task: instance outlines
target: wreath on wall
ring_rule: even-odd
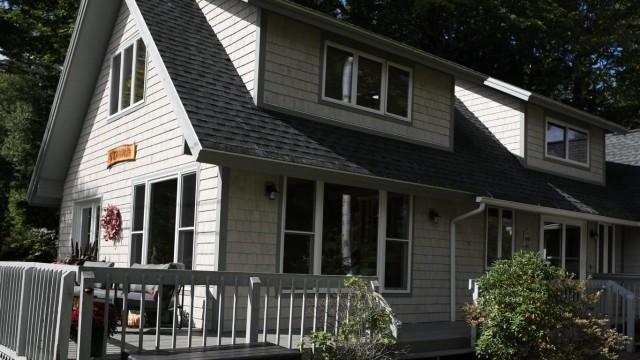
[[[103,231],[103,239],[106,241],[117,241],[121,238],[122,224],[122,220],[120,210],[114,205],[108,205],[104,210],[103,214],[101,218],[101,227]]]

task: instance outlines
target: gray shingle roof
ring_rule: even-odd
[[[635,197],[629,197],[626,173],[634,168],[615,164],[607,167],[609,181],[607,187],[595,185],[529,170],[523,167],[461,103],[456,104],[455,121],[455,150],[450,152],[267,111],[256,106],[224,50],[194,0],[137,0],[138,5],[203,148],[247,155],[357,174],[374,176],[470,192],[479,196],[491,196],[499,199],[631,220],[640,220],[640,206]]]
[[[634,130],[625,135],[609,134],[606,138],[606,147],[607,161],[624,164],[635,165],[640,165],[640,130]]]

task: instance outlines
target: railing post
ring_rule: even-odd
[[[472,292],[472,300],[474,305],[477,305],[479,296],[478,281],[475,279],[469,279],[469,285],[468,283],[469,288]],[[477,339],[477,328],[475,325],[471,325],[470,328],[470,342],[471,348],[475,348]]]
[[[614,308],[614,298],[612,280],[611,282],[610,280],[606,282],[606,311],[608,319],[609,325],[610,327],[612,323],[612,321],[611,316],[612,318],[614,311],[613,306]]]
[[[627,335],[631,340],[627,346],[627,352],[631,353],[635,352],[635,321],[636,313],[635,315],[636,305],[635,307],[636,300],[634,294],[627,294],[627,317],[626,321],[627,321]]]
[[[261,282],[259,277],[250,277],[249,282],[249,288],[247,302],[246,336],[246,343],[255,343],[258,339],[259,308],[260,296],[260,288]]]
[[[56,340],[54,353],[55,359],[66,360],[68,356],[68,347],[69,333],[71,318],[71,305],[73,301],[73,293],[75,278],[75,273],[69,272],[62,276],[58,306],[57,323],[55,339]]]
[[[77,359],[89,359],[91,351],[92,332],[93,310],[93,294],[95,278],[93,272],[82,272],[80,287],[81,291],[80,295],[79,312],[78,338],[77,341]],[[105,322],[108,316],[105,313]]]
[[[30,310],[30,306],[29,308],[31,294],[30,290],[31,288],[34,269],[31,267],[24,268],[21,288],[19,317],[16,348],[16,356],[26,356],[26,341],[28,321]]]

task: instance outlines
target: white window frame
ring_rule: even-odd
[[[101,198],[94,198],[77,201],[75,202],[73,208],[72,237],[71,239],[72,253],[75,253],[75,243],[79,243],[82,234],[82,209],[91,208],[91,223],[89,243],[90,245],[92,239],[96,239],[98,246],[97,257],[99,260],[100,244],[100,240],[101,227],[99,223],[102,210],[102,203]],[[95,211],[96,207],[100,208],[99,212]]]
[[[539,233],[539,243],[540,255],[546,262],[546,252],[544,246],[544,222],[554,222],[562,225],[561,252],[561,268],[565,269],[566,233],[566,226],[569,225],[580,227],[580,236],[581,234],[580,245],[579,274],[577,274],[580,279],[586,279],[587,245],[587,225],[585,221],[582,221],[568,218],[549,216],[544,215],[540,216]]]
[[[413,69],[358,50],[353,49],[330,41],[325,41],[324,47],[322,77],[321,100],[329,102],[349,106],[354,108],[397,119],[404,121],[411,122],[412,112],[413,88]],[[326,82],[327,50],[329,46],[343,51],[352,53],[354,57],[351,79],[351,98],[349,102],[328,97],[325,96]],[[380,109],[374,109],[357,104],[357,91],[358,69],[359,59],[361,56],[380,63],[382,66],[380,97]],[[408,108],[406,117],[387,112],[388,71],[389,65],[405,71],[409,71]]]
[[[591,143],[591,139],[589,130],[579,127],[551,117],[546,117],[545,121],[544,136],[544,149],[545,157],[547,158],[564,162],[582,167],[588,168],[590,163]],[[569,129],[579,132],[585,133],[587,138],[587,157],[586,162],[582,162],[569,159],[569,142],[568,135]],[[565,137],[564,141],[565,151],[565,158],[552,155],[548,153],[548,141],[547,134],[549,123],[565,129]]]
[[[178,262],[179,236],[179,231],[193,229],[194,234],[193,238],[192,261],[192,269],[196,268],[196,256],[197,232],[195,231],[197,222],[199,191],[199,174],[198,167],[187,167],[152,176],[136,179],[132,181],[131,190],[132,199],[130,213],[133,217],[135,204],[133,198],[135,191],[135,186],[140,185],[145,185],[144,191],[145,195],[143,222],[143,232],[141,259],[141,264],[147,264],[149,234],[150,190],[151,185],[160,182],[173,179],[177,179],[176,198],[176,212],[175,216],[176,222],[174,232],[174,243],[173,262]],[[183,175],[195,174],[195,187],[194,226],[181,228],[180,225],[180,212],[182,203]],[[132,232],[129,238],[129,262],[131,261],[132,241],[134,233],[141,233],[140,231]]]
[[[612,224],[606,223],[598,223],[597,226],[596,257],[596,272],[599,273],[600,271],[599,264],[600,266],[600,259],[602,256],[603,268],[602,273],[607,273],[616,274],[616,226]],[[600,235],[600,231],[601,227],[604,227],[604,235],[603,254],[600,253],[600,242],[601,240]],[[611,243],[611,248],[613,252],[611,255],[612,264],[608,264],[609,260],[609,243]],[[613,229],[612,230],[612,239],[609,238],[609,228]]]
[[[136,38],[126,42],[118,48],[118,50],[112,55],[110,60],[109,83],[109,89],[108,114],[108,119],[119,116],[124,113],[142,104],[146,101],[147,92],[146,90],[147,86],[148,58],[148,50],[145,43],[145,69],[143,77],[143,95],[141,100],[134,102],[135,96],[136,76],[136,72],[138,49],[138,40],[143,41],[141,37]],[[124,72],[124,51],[133,45],[132,65],[131,74],[132,78],[130,100],[129,106],[123,108],[122,104]],[[118,102],[117,110],[111,114],[112,94],[111,87],[113,86],[112,82],[113,76],[113,65],[114,59],[119,55],[120,57],[120,64],[119,85],[117,102]]]
[[[409,196],[410,205],[409,224],[409,239],[388,239],[386,235],[387,211],[387,192],[383,190],[378,190],[379,196],[377,247],[378,247],[377,256],[376,273],[380,286],[381,292],[387,293],[406,294],[411,293],[413,232],[414,204],[414,196],[409,194],[404,194]],[[295,233],[300,234],[313,235],[313,275],[322,275],[322,254],[323,222],[324,198],[324,188],[325,182],[321,181],[315,181],[314,232],[309,232],[291,231],[285,230],[286,218],[287,183],[288,177],[285,176],[283,180],[283,186],[281,206],[281,230],[279,236],[280,240],[279,271],[282,274],[284,265],[284,239],[285,233]],[[407,280],[407,289],[385,289],[384,284],[386,252],[386,241],[405,241],[408,243]]]
[[[502,231],[503,219],[503,211],[510,211],[512,214],[512,223],[513,233],[511,241],[511,252],[510,257],[514,257],[513,256],[515,252],[516,228],[516,214],[515,210],[506,208],[492,207],[488,207],[485,213],[485,249],[484,253],[485,265],[485,269],[489,269],[491,264],[488,264],[488,254],[489,214],[489,209],[494,209],[498,210],[498,246],[497,259],[506,259],[502,254],[503,235]]]

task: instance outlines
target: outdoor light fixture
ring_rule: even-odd
[[[276,187],[273,183],[267,183],[266,186],[265,190],[265,194],[268,198],[270,200],[276,200],[278,192],[277,188]]]
[[[439,213],[435,210],[434,209],[430,209],[429,214],[429,218],[431,219],[432,223],[437,224],[439,223],[440,217]]]

